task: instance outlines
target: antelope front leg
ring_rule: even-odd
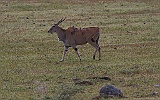
[[[60,61],[61,62],[63,62],[67,51],[68,51],[69,46],[64,46],[64,50],[62,58]]]
[[[75,48],[73,48],[78,56],[81,62],[81,58],[78,52],[78,50],[75,46]]]

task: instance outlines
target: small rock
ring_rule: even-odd
[[[127,33],[133,33],[131,31],[127,31]]]
[[[105,85],[107,86],[103,86],[100,90],[100,95],[104,97],[123,97],[123,93],[121,92],[122,91],[117,88],[111,85]]]
[[[158,95],[158,92],[153,92],[152,95]]]
[[[85,80],[87,81],[79,81],[75,82],[75,85],[93,85],[93,82],[89,81]]]
[[[160,85],[159,84],[155,84],[154,87],[159,87]]]
[[[99,100],[103,97],[101,96],[97,96],[93,98],[91,99],[93,100]]]
[[[98,77],[100,78],[98,79],[107,80],[111,81],[112,80],[108,77]]]
[[[78,78],[74,78],[72,79],[74,83],[75,81],[75,83],[80,81],[80,79]]]
[[[111,78],[107,77],[108,76],[105,76],[101,77],[89,77],[86,79],[98,79],[111,81]]]

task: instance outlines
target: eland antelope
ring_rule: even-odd
[[[67,52],[69,47],[72,47],[74,49],[80,60],[81,62],[81,58],[78,52],[77,45],[82,45],[88,43],[94,47],[96,49],[93,55],[93,59],[95,59],[96,52],[98,51],[99,53],[99,61],[101,56],[100,52],[100,48],[98,42],[100,34],[99,31],[99,27],[94,27],[80,28],[80,29],[73,27],[75,26],[71,27],[67,28],[69,29],[64,29],[59,26],[58,25],[63,22],[66,18],[63,18],[55,24],[49,29],[48,33],[51,33],[51,35],[54,31],[58,36],[60,42],[61,40],[64,44],[64,49],[62,59],[59,61],[64,61],[64,60],[66,53]]]

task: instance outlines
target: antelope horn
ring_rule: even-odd
[[[67,17],[63,18],[55,25],[58,25],[63,22],[66,18]]]

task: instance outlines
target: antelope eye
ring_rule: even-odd
[[[52,29],[56,27],[54,26],[52,26]]]

